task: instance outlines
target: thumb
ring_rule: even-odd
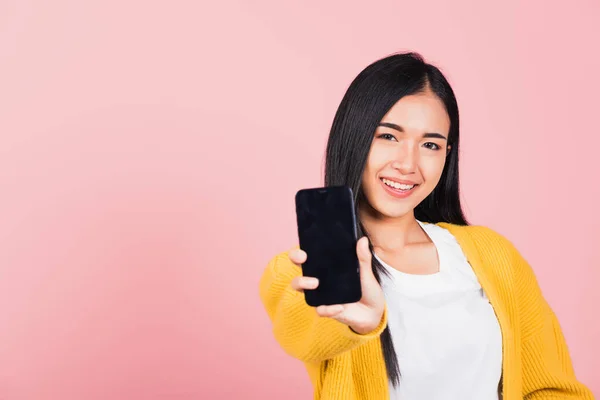
[[[369,246],[369,239],[364,235],[357,243],[357,254],[360,266],[360,273],[361,281],[366,282],[370,281],[375,279],[372,269],[372,255]]]

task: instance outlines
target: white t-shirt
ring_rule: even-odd
[[[419,275],[403,273],[386,264],[376,256],[390,275],[381,274],[381,281],[389,312],[388,321],[401,375],[399,385],[395,388],[390,384],[390,400],[470,400],[498,400],[498,390],[502,369],[502,338],[499,324],[495,314],[472,269],[454,236],[447,230],[439,226],[418,221],[437,248],[440,265],[439,272],[429,275]]]

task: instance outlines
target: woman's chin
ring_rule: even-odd
[[[400,207],[396,204],[396,205],[387,204],[383,204],[375,209],[379,217],[387,219],[389,218],[392,219],[400,218],[413,213],[414,208],[409,205],[404,206]]]

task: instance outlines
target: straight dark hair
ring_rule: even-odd
[[[358,211],[362,201],[366,201],[362,189],[362,177],[376,128],[390,108],[402,98],[406,96],[419,93],[429,89],[439,97],[444,104],[450,120],[448,143],[451,147],[447,157],[440,181],[431,194],[422,201],[415,209],[415,217],[420,221],[432,223],[445,222],[460,225],[468,225],[460,203],[459,184],[459,115],[457,102],[453,91],[447,80],[438,68],[425,62],[422,56],[416,53],[411,52],[391,55],[376,61],[368,66],[354,79],[344,95],[333,121],[326,149],[325,172],[325,186],[348,186],[353,190],[358,224],[358,237],[368,236],[360,220]],[[399,384],[400,371],[389,327],[386,327],[381,336],[382,350],[384,356],[388,377],[395,387]],[[372,256],[373,273],[380,283],[380,273],[387,273],[382,265]]]

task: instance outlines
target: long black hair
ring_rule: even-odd
[[[428,88],[439,97],[444,104],[450,120],[448,143],[451,147],[438,185],[414,210],[415,218],[421,221],[432,223],[444,222],[461,225],[468,225],[460,203],[459,186],[459,115],[457,102],[453,91],[447,80],[438,68],[425,62],[421,55],[412,52],[391,55],[376,61],[368,66],[354,79],[344,95],[333,121],[326,149],[325,172],[325,186],[348,186],[353,190],[358,223],[358,238],[368,235],[359,218],[358,210],[362,201],[366,201],[362,189],[362,177],[376,128],[390,108],[403,97],[421,92]],[[396,386],[399,382],[400,371],[389,328],[387,326],[381,336],[382,348],[389,380]],[[373,272],[379,282],[381,273],[385,273],[383,266],[372,256]]]

